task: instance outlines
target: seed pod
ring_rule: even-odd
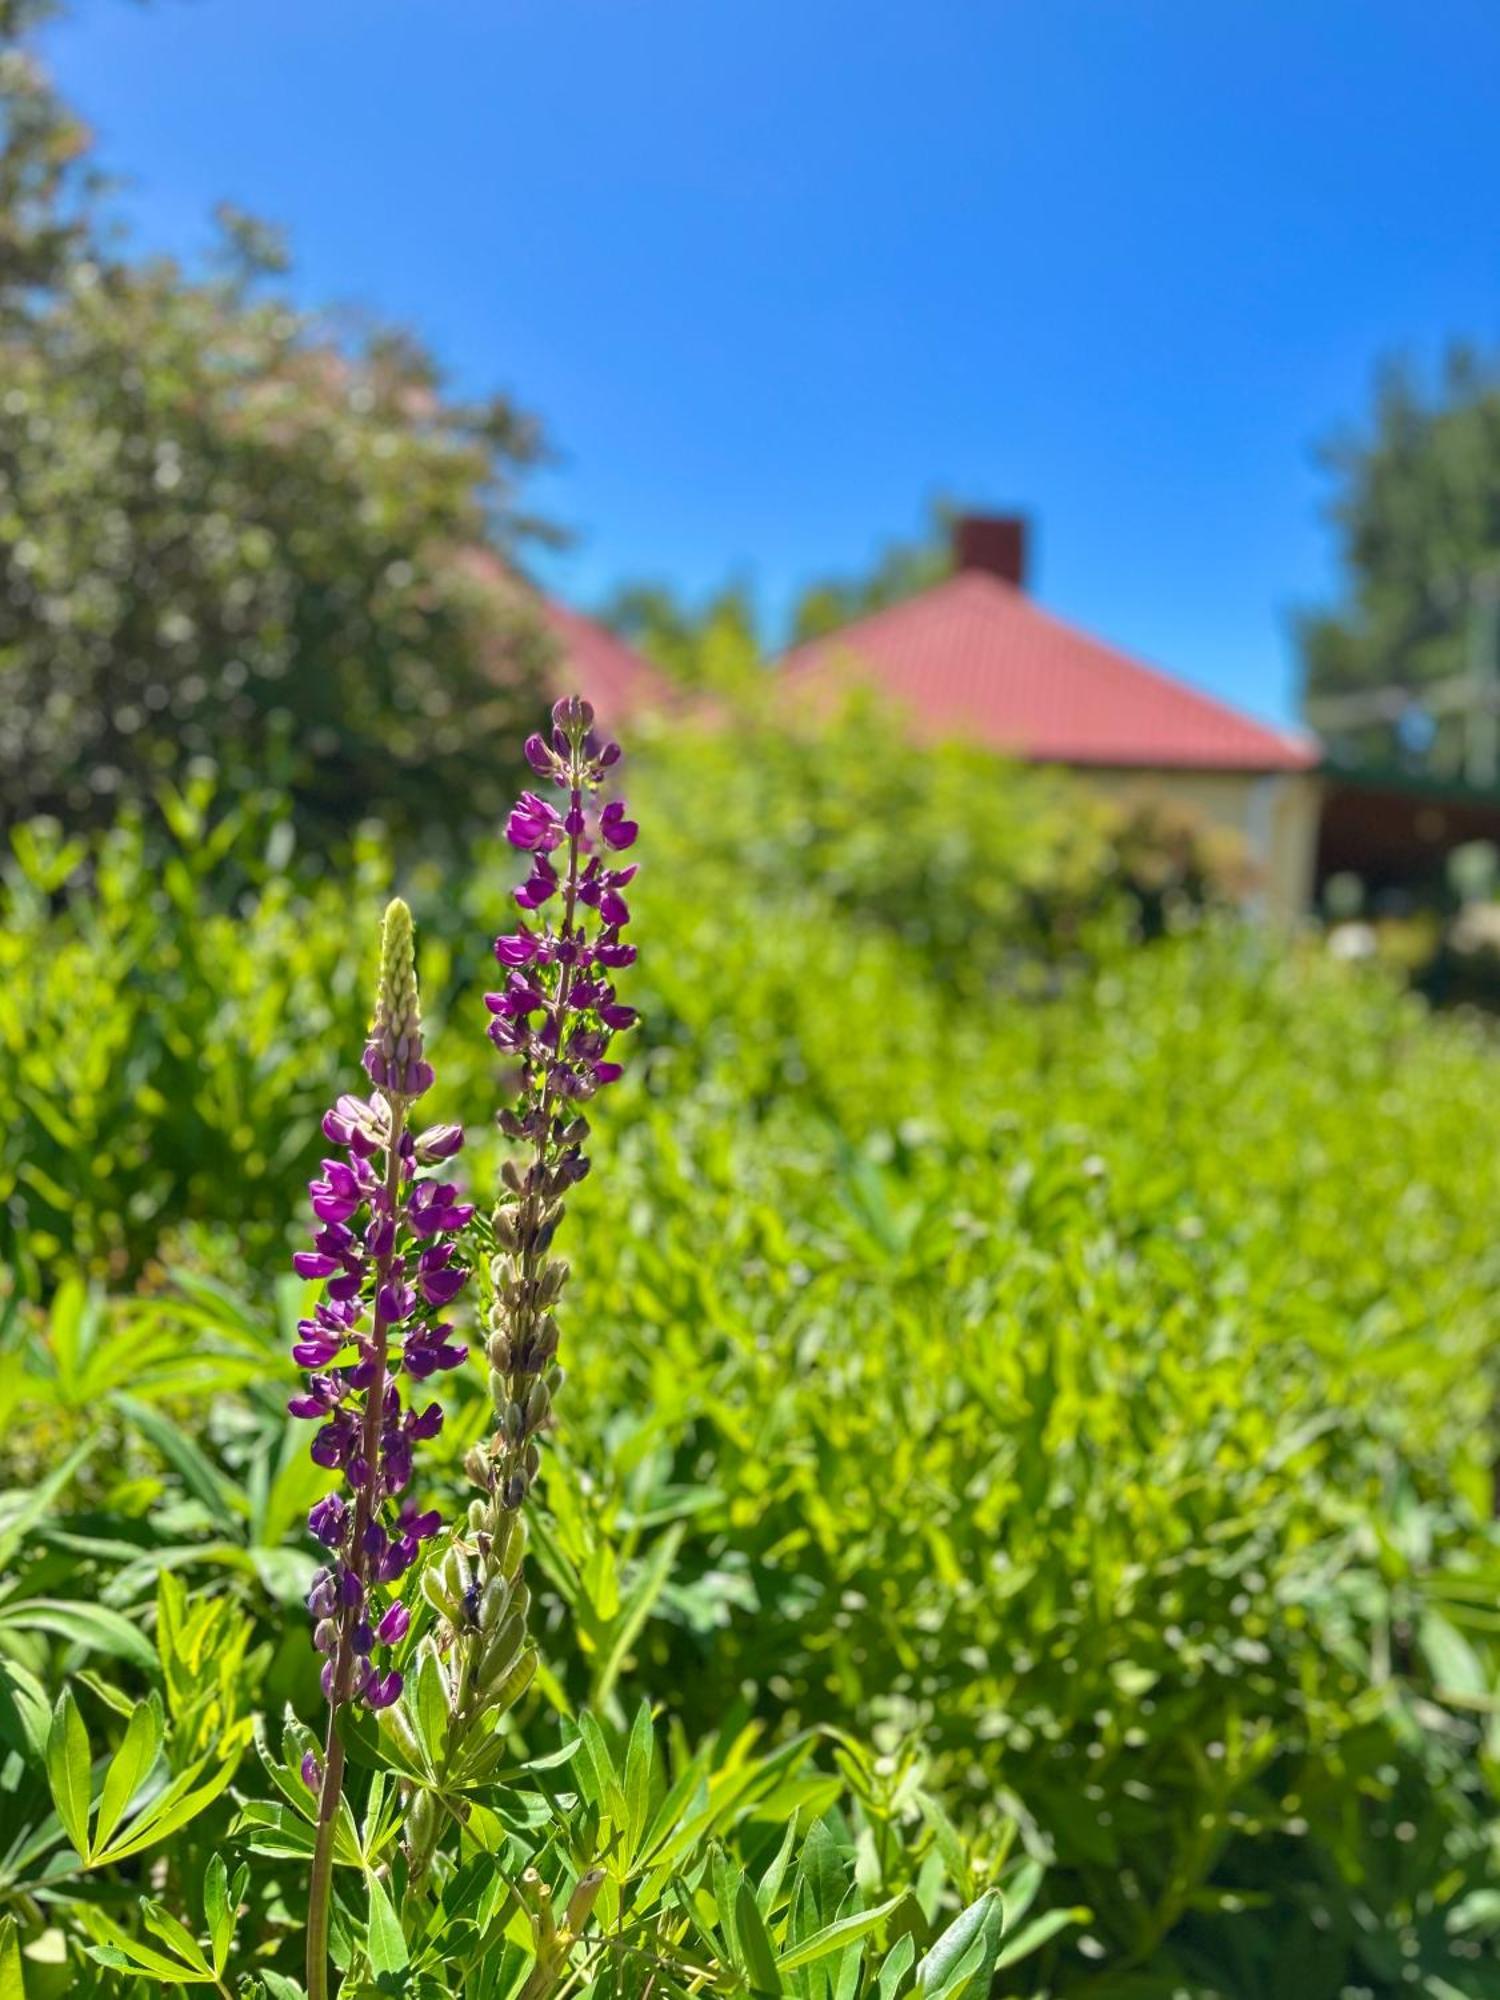
[[[471,1531],[477,1533],[485,1528],[488,1516],[488,1510],[484,1500],[477,1498],[470,1502],[468,1513],[468,1520]]]
[[[430,1855],[432,1841],[437,1829],[437,1808],[433,1793],[424,1786],[413,1791],[406,1803],[406,1844],[409,1857],[421,1857],[425,1860]]]
[[[488,1633],[496,1627],[508,1607],[511,1595],[507,1580],[503,1575],[492,1575],[482,1593],[479,1606],[478,1621],[481,1631]]]
[[[506,1535],[503,1549],[497,1536],[497,1553],[495,1558],[501,1574],[510,1582],[519,1573],[524,1556],[529,1531],[524,1517],[511,1513],[504,1516]]]
[[[464,1470],[473,1484],[487,1488],[489,1483],[489,1462],[482,1446],[475,1444],[466,1454],[464,1460]]]
[[[461,1595],[450,1592],[437,1568],[430,1565],[422,1574],[420,1587],[424,1596],[433,1608],[451,1620],[457,1618],[461,1604]]]
[[[403,1702],[398,1702],[380,1711],[380,1727],[394,1738],[408,1759],[419,1767],[423,1764],[425,1755],[410,1717]]]
[[[479,1658],[476,1677],[480,1686],[487,1689],[504,1678],[514,1664],[526,1642],[525,1620],[513,1610],[486,1640]]]
[[[462,1600],[472,1587],[473,1579],[469,1563],[461,1546],[454,1542],[449,1548],[442,1565],[443,1581],[450,1595],[456,1600]]]
[[[511,1343],[505,1331],[497,1330],[491,1334],[487,1347],[487,1355],[492,1368],[502,1374],[508,1373],[511,1365]]]
[[[565,1260],[555,1259],[547,1263],[538,1281],[538,1297],[542,1303],[550,1305],[560,1294],[570,1274],[569,1267]]]
[[[539,1377],[533,1383],[528,1395],[525,1408],[525,1423],[527,1431],[534,1431],[540,1428],[550,1413],[550,1397],[545,1381]]]
[[[489,1709],[502,1712],[515,1705],[525,1693],[536,1672],[538,1655],[529,1645],[501,1681],[486,1690],[486,1704]]]

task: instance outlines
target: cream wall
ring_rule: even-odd
[[[1154,796],[1195,814],[1207,824],[1233,832],[1242,840],[1256,880],[1248,901],[1278,921],[1291,923],[1306,914],[1311,904],[1318,823],[1320,784],[1315,772],[1269,773],[1166,769],[1158,770],[1073,767],[1081,778],[1120,802]]]

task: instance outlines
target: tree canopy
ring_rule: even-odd
[[[825,575],[803,586],[794,599],[783,635],[769,634],[750,584],[733,580],[694,605],[663,581],[623,583],[598,610],[601,619],[681,685],[727,692],[744,689],[758,669],[785,644],[794,645],[834,632],[854,620],[916,594],[946,576],[951,568],[951,509],[940,503],[932,509],[928,531],[916,539],[887,543],[867,570],[850,575]]]
[[[1421,752],[1436,768],[1460,766],[1464,756],[1466,697],[1453,683],[1480,670],[1496,671],[1493,604],[1500,577],[1500,361],[1455,347],[1435,384],[1427,387],[1410,367],[1390,366],[1381,377],[1369,425],[1326,446],[1322,457],[1336,484],[1328,512],[1338,537],[1346,585],[1339,606],[1304,616],[1299,623],[1305,694],[1312,720],[1323,711],[1335,719],[1324,733],[1365,757]],[[1343,698],[1396,687],[1411,691],[1412,711],[1383,717]]]
[[[87,136],[54,92],[31,47],[45,0],[0,0],[0,667],[6,698],[0,722],[0,792],[8,818],[42,810],[89,818],[206,760],[234,790],[271,783],[289,792],[306,827],[322,838],[374,814],[406,837],[495,815],[506,797],[505,744],[540,697],[548,647],[522,589],[505,587],[535,527],[517,509],[518,486],[544,449],[538,426],[508,398],[456,399],[421,343],[398,329],[346,326],[293,306],[278,286],[286,265],[275,234],[241,214],[220,213],[220,257],[203,273],[121,248]]]

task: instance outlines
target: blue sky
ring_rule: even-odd
[[[1396,351],[1430,362],[1449,335],[1500,336],[1500,6],[1489,0],[156,0],[85,0],[49,41],[59,79],[94,125],[144,243],[188,253],[204,244],[208,209],[223,196],[288,225],[307,299],[359,301],[420,328],[464,387],[504,386],[542,415],[564,457],[534,498],[580,534],[548,580],[586,608],[622,577],[658,576],[693,594],[746,575],[774,620],[802,581],[865,564],[886,539],[915,532],[933,495],[1028,511],[1036,521],[1035,590],[1047,605],[1163,666],[1274,718],[1290,715],[1295,689],[1290,614],[1335,581],[1312,445],[1366,409],[1375,361]]]

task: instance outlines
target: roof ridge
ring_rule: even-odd
[[[1051,761],[1105,763],[1115,753],[1122,764],[1150,768],[1152,744],[1162,764],[1248,769],[1305,767],[1316,761],[1316,742],[1300,732],[1274,725],[1068,621],[1004,579],[973,570],[955,572],[927,589],[783,652],[777,663],[790,685],[802,684],[843,655],[861,656],[876,682],[916,683],[928,710],[947,708],[947,722]],[[936,617],[950,617],[966,605],[979,623],[967,638],[951,630],[936,639],[930,631],[905,655],[905,634]],[[1131,717],[1131,696],[1139,707],[1149,692],[1153,718]],[[1016,669],[1012,675],[997,673],[997,648]],[[1074,691],[1070,714],[1068,677],[1084,685]],[[990,701],[975,698],[977,674]],[[992,629],[996,613],[1006,629]]]

